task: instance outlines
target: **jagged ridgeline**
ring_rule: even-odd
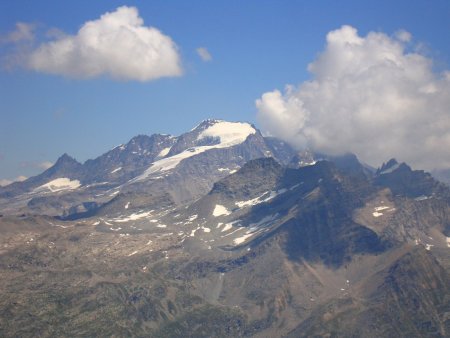
[[[138,136],[94,159],[81,164],[66,154],[42,174],[0,189],[0,337],[395,337],[448,337],[450,333],[450,189],[429,174],[390,159],[377,170],[360,163],[354,155],[330,156],[306,150],[298,152],[282,141],[265,137],[249,123],[206,120],[190,131],[177,137],[166,135]]]

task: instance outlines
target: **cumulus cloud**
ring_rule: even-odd
[[[212,57],[209,51],[204,47],[200,47],[196,49],[196,51],[199,56],[202,60],[202,61],[207,62],[212,60]]]
[[[32,161],[24,161],[19,164],[20,168],[31,169],[38,169],[45,170],[53,166],[53,163],[49,161],[38,162]]]
[[[17,22],[13,30],[5,34],[0,34],[0,68],[3,70],[12,70],[17,67],[27,63],[27,59],[29,54],[32,49],[35,39],[35,33],[36,25],[32,23]]]
[[[43,161],[45,162],[41,162],[37,164],[38,168],[45,170],[48,169],[53,166],[53,163],[49,161]]]
[[[15,29],[7,34],[0,36],[0,42],[5,43],[18,43],[24,41],[32,41],[34,38],[34,33],[35,25],[30,23],[21,22],[17,22],[15,26]]]
[[[313,78],[296,86],[287,86],[283,92],[276,90],[265,93],[256,102],[259,122],[267,132],[290,143],[299,149],[306,148],[331,154],[350,152],[357,154],[363,161],[376,166],[392,157],[405,161],[418,168],[428,169],[450,167],[450,72],[434,73],[432,67],[432,60],[416,52],[408,52],[405,44],[411,40],[411,34],[402,30],[393,37],[377,32],[371,32],[365,37],[359,36],[356,28],[344,26],[327,34],[325,50],[307,67]]]
[[[25,176],[19,176],[12,180],[4,179],[0,179],[0,186],[5,186],[15,182],[20,182],[25,180],[28,178]]]
[[[28,66],[35,71],[66,76],[74,78],[90,78],[105,75],[121,80],[129,80],[148,81],[163,77],[178,76],[182,74],[182,68],[177,46],[170,37],[153,27],[144,26],[144,21],[139,15],[137,8],[124,6],[118,8],[114,11],[105,13],[99,19],[87,22],[82,25],[76,35],[66,35],[58,30],[58,34],[52,34],[54,40],[42,44],[32,51],[28,61]]]
[[[403,42],[407,42],[411,41],[412,37],[411,33],[408,32],[404,30],[400,30],[395,33],[397,39]]]

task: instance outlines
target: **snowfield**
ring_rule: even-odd
[[[51,181],[34,189],[35,192],[43,190],[50,190],[51,192],[55,192],[67,190],[71,190],[76,189],[81,186],[80,181],[76,180],[71,180],[68,178],[58,178],[56,179]]]
[[[209,146],[200,146],[189,148],[178,154],[156,161],[145,171],[140,175],[129,182],[131,183],[144,180],[149,176],[156,173],[167,171],[176,167],[183,160],[199,154],[211,149],[228,148],[242,143],[246,140],[248,136],[256,133],[256,131],[250,124],[246,123],[235,122],[217,121],[217,122],[200,133],[197,139],[199,141],[208,137],[219,138],[220,142],[217,144]]]

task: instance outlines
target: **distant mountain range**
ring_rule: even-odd
[[[450,333],[450,188],[428,174],[392,159],[375,169],[360,163],[355,155],[331,156],[304,151],[298,152],[282,141],[264,136],[249,123],[206,120],[190,131],[177,137],[166,135],[138,136],[95,159],[82,164],[65,154],[50,168],[39,175],[0,189],[0,336],[5,337],[117,336],[141,337],[448,337]]]

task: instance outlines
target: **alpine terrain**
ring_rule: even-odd
[[[278,139],[264,136],[251,124],[210,119],[202,122],[190,131],[177,137],[163,134],[140,135],[94,159],[81,163],[64,153],[51,168],[37,176],[0,188],[0,337],[450,337],[450,188],[425,172],[388,158],[378,169],[370,168],[353,155],[330,156],[305,150],[298,152]]]

